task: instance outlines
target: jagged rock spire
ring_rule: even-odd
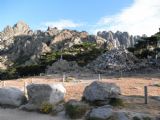
[[[16,23],[13,27],[14,33],[17,34],[23,34],[24,32],[24,34],[29,32],[30,29],[29,25],[27,25],[24,21],[20,21]]]

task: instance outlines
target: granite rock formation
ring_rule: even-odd
[[[28,25],[24,22],[20,21],[12,27],[11,26],[7,26],[1,33],[0,31],[0,69],[7,69],[8,66],[11,66],[15,64],[18,65],[24,65],[22,66],[39,64],[38,63],[41,56],[52,51],[58,51],[69,48],[76,44],[80,44],[86,42],[88,42],[93,43],[97,45],[97,47],[110,50],[114,49],[118,49],[119,47],[123,45],[127,47],[134,45],[135,39],[135,37],[131,36],[126,32],[118,32],[114,33],[110,31],[111,32],[98,32],[97,35],[90,35],[86,32],[84,31],[80,32],[73,30],[63,29],[65,30],[59,30],[55,27],[56,28],[47,27],[49,28],[45,31],[37,30],[36,31],[32,31]]]

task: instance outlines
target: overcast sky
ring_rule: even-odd
[[[7,25],[14,25],[17,21],[22,20],[26,22],[33,30],[40,29],[45,30],[48,26],[57,27],[61,29],[65,28],[78,30],[80,31],[84,30],[93,33],[104,30],[108,31],[110,30],[115,31],[119,30],[120,31],[127,31],[131,34],[136,35],[140,35],[144,34],[151,35],[157,32],[160,25],[160,0],[0,0],[0,31]]]

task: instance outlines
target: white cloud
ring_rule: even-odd
[[[76,23],[71,20],[61,19],[63,20],[55,21],[45,22],[42,24],[46,27],[50,26],[51,27],[56,27],[60,29],[69,28],[74,28],[79,27],[83,25],[82,23]]]
[[[116,31],[118,30],[123,31],[127,31],[132,34],[136,35],[140,35],[144,34],[151,35],[157,32],[159,27],[160,27],[160,0],[134,0],[134,3],[129,7],[124,9],[119,13],[115,15],[111,16],[107,16],[100,19],[97,24],[95,32],[96,31],[99,29],[106,30],[111,30]]]

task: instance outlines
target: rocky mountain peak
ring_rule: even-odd
[[[123,46],[127,48],[129,47],[133,47],[135,43],[136,39],[137,41],[136,37],[134,37],[127,32],[122,32],[118,31],[114,33],[115,32],[109,31],[103,31],[101,32],[102,31],[97,32],[97,36],[99,36],[107,40],[110,40],[113,44],[114,42],[116,47]]]
[[[48,27],[47,31],[50,36],[56,36],[60,31],[60,29],[59,31],[57,27],[51,28],[53,27]]]
[[[126,32],[119,32],[119,31],[115,33],[111,31],[106,31],[98,32],[97,35],[91,35],[85,31],[80,32],[75,30],[70,30],[66,29],[60,30],[55,27],[54,28],[50,27],[45,31],[38,30],[34,31],[31,30],[29,26],[23,21],[18,21],[13,27],[9,26],[8,26],[1,32],[0,33],[0,57],[2,57],[1,63],[4,65],[9,66],[13,63],[17,63],[20,65],[26,65],[37,64],[40,57],[43,55],[52,51],[56,51],[70,48],[74,45],[81,44],[87,42],[96,44],[97,49],[98,48],[110,50],[114,49],[118,49],[121,45],[123,45],[127,47],[133,45],[134,45],[135,36],[131,36]],[[4,56],[8,56],[5,59]]]
[[[13,27],[14,33],[17,34],[27,34],[29,32],[30,28],[24,21],[20,21],[16,23]]]

